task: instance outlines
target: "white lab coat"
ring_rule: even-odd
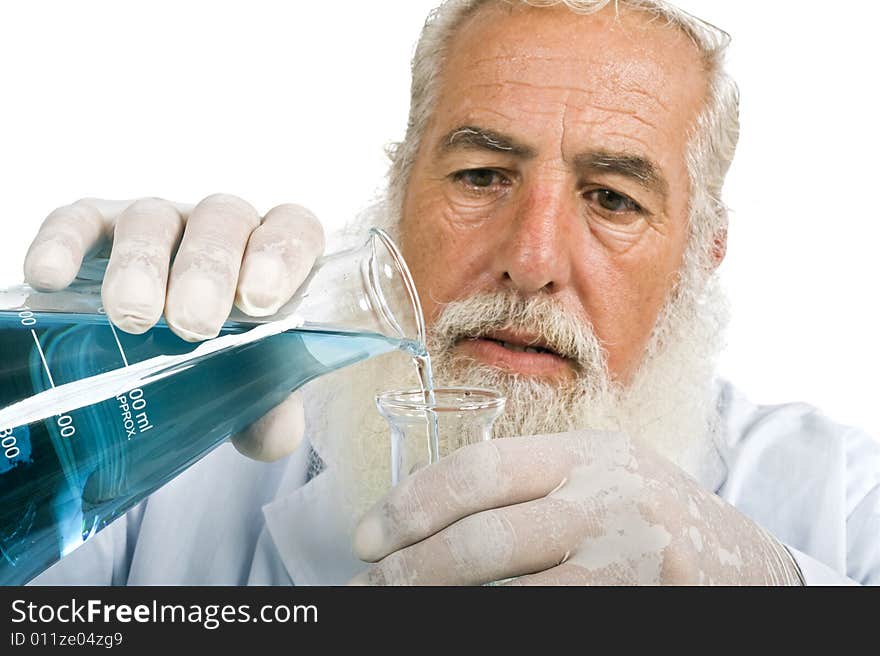
[[[305,446],[284,461],[268,465],[247,460],[225,444],[40,576],[33,584],[152,585],[343,584],[366,566],[353,556],[334,502],[332,467],[307,481],[309,447]],[[725,381],[717,385],[724,429],[716,445],[718,468],[702,484],[747,514],[791,549],[809,584],[880,584],[880,444],[861,431],[832,422],[805,403],[756,407]]]

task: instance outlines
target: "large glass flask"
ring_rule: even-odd
[[[398,348],[414,356],[424,353],[424,328],[419,301],[408,270],[395,245],[383,231],[373,229],[365,246],[321,258],[299,293],[273,317],[256,320],[235,312],[218,337],[198,345],[181,340],[162,321],[144,335],[130,335],[112,326],[102,311],[99,284],[78,283],[65,292],[39,293],[23,285],[0,293],[0,585],[25,583],[85,541],[132,506],[274,407],[295,389],[322,374]]]

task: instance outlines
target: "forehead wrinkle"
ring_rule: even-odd
[[[504,65],[508,65],[518,63],[527,63],[536,62],[556,64],[562,62],[566,64],[573,62],[588,65],[596,61],[592,58],[573,57],[566,55],[542,56],[536,52],[540,52],[541,48],[537,48],[527,54],[502,54],[495,56],[486,56],[475,59],[470,62],[468,66],[476,68],[489,64],[494,65],[500,63]]]
[[[489,83],[470,83],[467,88],[476,89],[493,89],[503,93],[504,87],[520,87],[532,90],[543,91],[552,91],[564,93],[565,97],[553,102],[572,106],[569,108],[582,112],[590,108],[605,113],[630,116],[637,121],[650,128],[657,129],[657,125],[651,121],[643,117],[644,112],[638,107],[631,107],[639,104],[637,100],[633,99],[626,103],[622,102],[620,106],[603,105],[602,100],[608,96],[609,89],[592,89],[562,85],[549,85],[520,81],[506,81]],[[668,113],[669,109],[665,104],[647,91],[631,88],[626,91],[640,98],[646,98],[652,100]],[[575,104],[570,101],[572,95],[584,96],[597,99]],[[620,94],[618,90],[611,89],[612,93],[619,98]],[[534,112],[538,114],[548,114],[556,112]],[[548,101],[542,101],[541,105],[547,105]]]
[[[465,112],[460,113],[453,111],[452,116],[456,116],[453,123],[460,126],[479,126],[507,133],[514,137],[514,132],[508,132],[508,129],[515,131],[530,116],[557,116],[564,110],[564,104],[558,100],[548,101],[529,100],[521,99],[515,104],[499,102],[497,98],[481,100],[470,105]],[[500,122],[492,117],[500,118],[504,127],[498,127]]]
[[[645,148],[648,152],[652,152],[652,147],[648,142],[641,138],[631,133],[628,133],[613,131],[603,133],[607,136],[616,137],[621,137],[625,140],[633,141],[639,144]]]
[[[570,117],[569,121],[578,124],[607,124],[617,120],[627,121],[631,120],[645,127],[655,131],[660,131],[660,127],[656,120],[664,118],[656,116],[633,103],[614,106],[602,104],[601,100],[578,103],[572,102],[571,97],[577,95],[586,95],[579,92],[560,87],[556,89],[566,95],[551,101],[537,101],[537,106],[529,112],[538,115],[555,115],[560,109]],[[521,99],[522,104],[532,106],[535,101],[528,103]]]
[[[625,93],[634,95],[645,98],[650,101],[656,104],[668,113],[671,109],[668,103],[664,102],[659,96],[639,87],[638,85],[627,86],[621,85],[619,90]]]
[[[576,88],[569,85],[550,85],[539,83],[515,80],[505,80],[501,82],[485,83],[469,83],[469,88],[477,89],[488,88],[495,88],[502,90],[507,87],[524,87],[530,89],[556,91],[561,91],[567,93],[575,92],[582,93],[586,93],[585,89]]]
[[[662,88],[652,88],[652,81],[656,87],[658,74],[665,78],[664,71],[644,66],[628,66],[625,71],[621,71],[618,64],[592,60],[581,60],[580,70],[575,70],[563,84],[543,84],[541,71],[530,70],[522,66],[511,69],[511,61],[500,57],[487,59],[482,61],[501,61],[506,65],[495,67],[501,80],[489,82],[479,81],[480,73],[475,71],[468,76],[468,87],[477,90],[487,89],[502,93],[506,89],[521,89],[583,95],[594,100],[587,104],[601,111],[629,113],[651,127],[657,127],[642,118],[643,109],[650,111],[651,106],[667,114],[674,110]],[[564,61],[569,64],[574,60],[561,58],[524,58],[527,62],[532,60],[553,62]],[[616,102],[620,103],[620,108],[609,106]],[[643,79],[631,79],[634,73]],[[643,83],[649,84],[647,89]]]
[[[507,123],[515,123],[516,119],[507,113],[498,109],[487,107],[478,107],[469,114],[469,117],[459,122],[462,125],[481,125],[486,122],[478,118],[470,118],[473,116],[495,116]]]
[[[572,91],[569,91],[566,95],[563,103],[560,128],[561,132],[561,137],[559,147],[559,156],[561,161],[565,162],[565,144],[567,143],[566,130],[568,123],[568,117],[569,113],[572,109],[570,103]]]
[[[595,103],[589,102],[582,105],[572,105],[572,109],[585,113],[588,109],[600,112],[605,116],[589,119],[591,120],[578,120],[578,123],[599,123],[604,124],[614,120],[622,116],[633,119],[638,122],[652,129],[657,130],[658,126],[653,122],[643,117],[641,112],[637,109],[632,109],[621,107],[615,107],[605,106]]]
[[[536,83],[521,81],[507,81],[503,84],[509,86],[552,91],[559,91],[567,94],[576,93],[589,95],[593,93],[592,90],[582,87],[567,84],[561,85],[552,85],[540,83]]]

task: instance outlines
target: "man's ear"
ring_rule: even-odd
[[[727,251],[727,240],[728,232],[726,226],[717,231],[714,239],[712,251],[714,268],[716,269],[720,266],[724,259]]]

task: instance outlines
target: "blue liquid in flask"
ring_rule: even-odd
[[[340,332],[303,327],[215,353],[201,362],[114,398],[25,425],[0,429],[0,585],[18,585],[26,583],[234,434],[241,431],[287,397],[292,390],[325,373],[398,348],[414,354],[414,344],[372,333]],[[198,346],[176,337],[163,322],[143,335],[130,335],[112,327],[105,316],[0,311],[0,409],[50,388],[120,368],[160,355],[178,355],[192,352]],[[253,325],[227,322],[220,335],[245,332]]]

